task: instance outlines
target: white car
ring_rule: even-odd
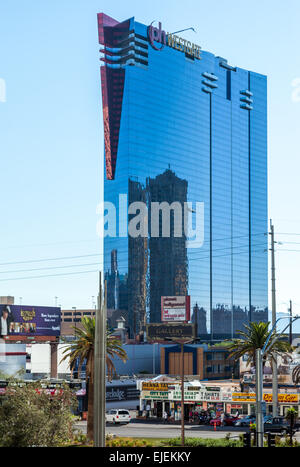
[[[106,422],[114,423],[115,424],[126,423],[126,424],[130,422],[131,418],[130,414],[128,410],[120,409],[110,409],[106,414]]]

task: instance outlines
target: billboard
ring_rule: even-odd
[[[168,321],[168,322],[177,321],[190,321],[190,296],[161,296],[161,319],[163,322]]]
[[[26,306],[20,305],[0,305],[0,336],[3,338],[9,338],[11,336],[33,337],[38,336],[60,336],[61,314],[61,309],[57,307]]]
[[[300,355],[298,351],[294,351],[289,353],[280,355],[277,356],[277,375],[279,384],[294,384],[292,378],[293,369],[300,364]],[[240,374],[243,379],[244,383],[248,383],[255,384],[255,368],[253,364],[247,364],[247,356],[240,357]],[[268,360],[264,366],[263,371],[263,379],[264,383],[272,383],[272,366],[270,361]]]

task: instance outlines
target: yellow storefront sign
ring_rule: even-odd
[[[257,394],[253,393],[238,392],[240,393],[235,392],[237,393],[232,393],[232,401],[235,402],[256,402],[256,395]],[[278,397],[278,402],[281,403],[298,403],[299,401],[299,395],[297,394],[279,394]],[[272,402],[272,394],[270,393],[264,393],[263,396],[263,401],[268,403]]]
[[[146,382],[142,382],[142,390],[145,391],[168,391],[168,383],[164,383]]]
[[[256,400],[256,394],[254,393],[236,392],[233,392],[232,395],[232,401],[239,402],[255,402]]]
[[[298,403],[299,399],[299,398],[298,394],[278,394],[278,402],[281,403]],[[272,394],[264,394],[263,396],[263,400],[266,402],[272,402],[273,398],[272,399]]]

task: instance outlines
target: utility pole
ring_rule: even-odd
[[[101,271],[99,274],[99,283],[98,306],[95,318],[95,331],[94,354],[94,447],[105,447],[105,416],[106,382],[106,309],[107,293],[106,280],[105,282],[104,301],[103,299],[102,284]]]
[[[271,247],[271,280],[272,286],[271,290],[272,294],[272,326],[276,332],[276,298],[275,275],[275,250],[274,246],[276,242],[274,240],[274,227],[271,219],[270,222]],[[278,384],[277,361],[277,357],[276,354],[272,360],[272,395],[273,417],[276,417],[278,413]]]
[[[289,336],[289,344],[292,345],[292,302],[290,299],[290,307],[289,309],[290,319]]]
[[[185,437],[184,418],[184,343],[181,343],[181,443],[183,447],[185,443]]]

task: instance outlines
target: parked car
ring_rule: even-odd
[[[249,427],[251,423],[256,423],[256,415],[248,415],[250,416],[246,416],[237,420],[234,425],[236,426],[245,427]],[[263,418],[264,424],[272,418],[272,415],[265,415]]]
[[[264,432],[279,433],[284,434],[289,433],[290,427],[289,423],[287,423],[284,417],[270,417],[268,420],[264,421]]]
[[[129,411],[124,409],[110,409],[106,414],[106,422],[109,422],[114,424],[129,423],[131,419],[131,417]]]
[[[224,426],[233,426],[238,419],[238,417],[233,416],[226,414],[224,418]],[[210,421],[210,425],[213,426],[216,424],[216,426],[221,426],[221,418],[219,417],[217,417],[211,420]]]
[[[300,419],[297,419],[295,422],[294,427],[297,431],[300,430]]]
[[[251,423],[255,423],[256,418],[255,415],[251,415],[241,418],[237,419],[235,423],[235,426],[245,427],[249,427]]]

